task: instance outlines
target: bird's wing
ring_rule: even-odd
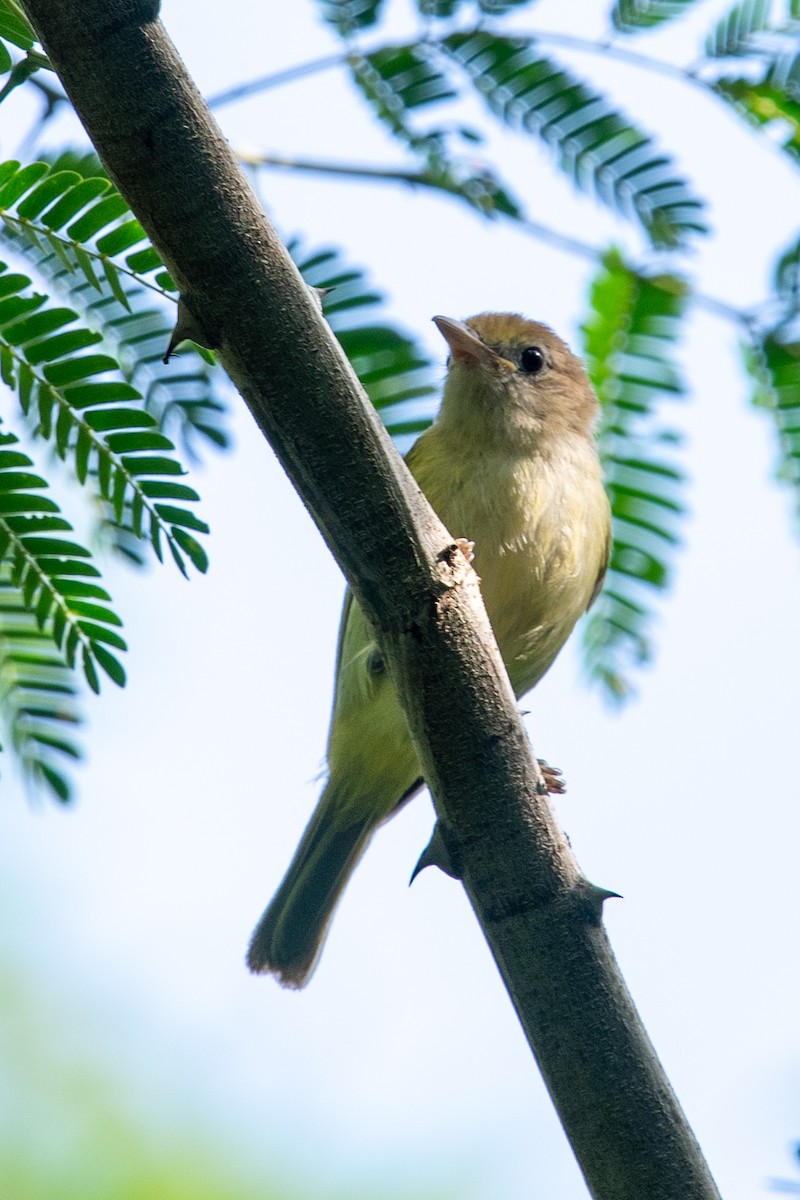
[[[606,537],[605,548],[600,567],[591,596],[587,605],[587,611],[591,608],[598,596],[602,588],[608,565],[611,548],[611,531],[609,527]]]

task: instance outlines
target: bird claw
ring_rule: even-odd
[[[560,769],[550,766],[544,759],[539,759],[538,762],[544,785],[542,794],[561,795],[566,792],[566,784]]]

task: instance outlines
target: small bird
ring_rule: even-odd
[[[407,456],[408,467],[441,520],[453,535],[474,542],[474,562],[488,614],[516,696],[520,697],[541,679],[602,585],[610,548],[610,514],[594,438],[598,405],[582,364],[550,328],[512,313],[484,313],[463,322],[440,316],[433,319],[449,347],[448,369],[438,418],[419,438]],[[252,936],[247,961],[253,973],[273,973],[284,986],[301,989],[313,973],[337,901],[373,834],[422,784],[420,767],[403,714],[374,635],[352,594],[347,592],[340,628],[332,719],[327,749],[328,780],[286,875]],[[552,790],[557,790],[552,773],[544,775]]]

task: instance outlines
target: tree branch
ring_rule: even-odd
[[[374,625],[400,695],[441,817],[453,833],[464,865],[466,886],[594,1196],[603,1200],[713,1200],[717,1191],[625,989],[599,918],[603,894],[584,881],[539,786],[539,774],[484,612],[474,573],[430,509],[396,453],[291,261],[252,195],[242,173],[157,19],[153,0],[86,0],[79,6],[56,0],[26,0],[25,8],[107,168],[162,254],[196,320],[200,323],[315,518]]]

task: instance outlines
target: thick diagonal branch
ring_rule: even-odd
[[[600,920],[602,894],[584,881],[545,800],[538,793],[539,774],[485,616],[474,574],[413,483],[240,170],[156,17],[155,5],[129,0],[26,0],[26,9],[105,165],[166,261],[195,319],[207,335],[309,508],[377,631],[400,694],[440,814],[457,843],[464,881],[594,1197],[608,1200],[713,1200],[717,1192],[619,975]]]

